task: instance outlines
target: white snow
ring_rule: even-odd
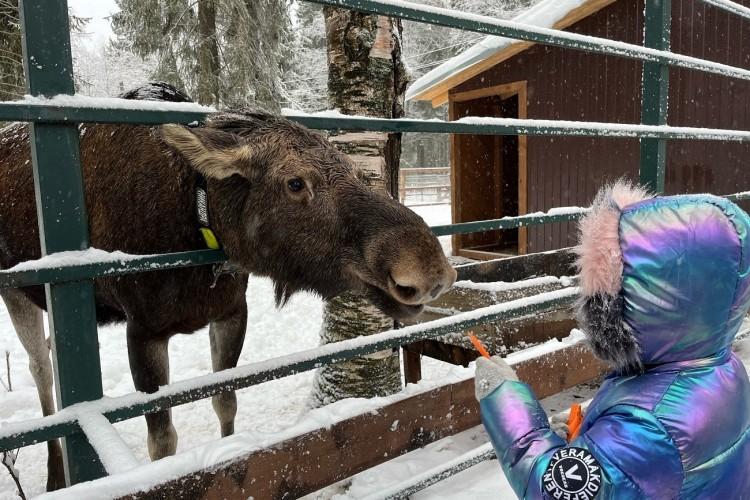
[[[412,325],[363,337],[358,337],[295,352],[221,371],[171,383],[150,394],[136,392],[114,398],[105,398],[95,401],[73,405],[51,416],[17,423],[3,424],[0,428],[0,436],[11,436],[37,428],[75,420],[81,411],[94,411],[102,413],[155,401],[161,398],[181,394],[211,386],[226,386],[235,380],[252,377],[270,378],[274,370],[285,366],[298,365],[305,362],[313,361],[322,356],[330,356],[334,358],[337,354],[374,345],[379,342],[394,342],[394,345],[402,345],[424,338],[425,330],[440,328],[447,330],[468,320],[478,321],[556,299],[573,299],[578,296],[579,291],[577,287],[569,287],[473,310],[434,320],[427,324]]]
[[[88,248],[87,250],[79,251],[68,251],[53,253],[39,259],[22,262],[11,268],[1,271],[4,272],[37,271],[45,269],[52,269],[67,266],[75,266],[98,263],[109,263],[116,264],[152,256],[148,255],[139,255],[129,254],[119,251],[110,252],[94,248]]]
[[[79,94],[73,95],[60,94],[50,98],[41,96],[24,95],[24,99],[10,102],[14,104],[21,104],[35,106],[48,106],[78,108],[105,109],[148,110],[155,111],[171,111],[205,113],[211,113],[216,111],[215,107],[201,105],[196,103],[132,100],[108,97],[92,97]]]
[[[100,458],[108,474],[115,474],[124,472],[138,467],[140,463],[114,427],[102,414],[91,411],[82,411],[78,413],[79,425]]]
[[[450,373],[439,380],[425,380],[417,384],[407,386],[405,390],[392,396],[367,399],[347,399],[322,408],[310,411],[294,425],[278,432],[268,433],[245,432],[195,448],[187,452],[163,459],[153,464],[145,464],[132,469],[127,468],[128,463],[114,465],[124,468],[125,472],[102,480],[84,484],[53,494],[48,494],[45,498],[72,498],[79,497],[112,498],[133,492],[136,483],[138,490],[145,490],[170,478],[176,478],[233,459],[286,440],[320,429],[327,428],[350,417],[369,412],[376,412],[382,407],[431,390],[441,385],[466,381],[473,377],[473,368],[454,367]],[[533,355],[524,356],[522,352],[507,356],[508,363],[514,365],[536,356],[540,356],[582,341],[582,334],[576,331],[562,341],[554,340],[533,348]],[[391,429],[397,428],[397,421]]]
[[[573,46],[595,46],[601,49],[606,49],[613,54],[658,62],[669,61],[676,66],[700,70],[743,79],[750,79],[750,70],[743,69],[679,54],[644,47],[627,43],[563,31],[550,29],[554,24],[572,10],[585,3],[585,0],[544,0],[510,21],[501,20],[479,15],[464,13],[453,10],[427,6],[398,0],[382,0],[382,2],[400,7],[445,15],[464,20],[500,28],[513,28],[540,35],[546,35],[573,42]],[[494,36],[489,36],[482,41],[422,76],[407,89],[406,99],[411,99],[431,88],[447,78],[468,68],[513,44],[516,40]]]
[[[445,225],[452,224],[451,204],[443,204],[445,205],[417,206],[410,207],[413,211],[422,217],[429,226]],[[438,238],[445,254],[452,255],[452,238],[449,234],[448,236],[442,236]]]
[[[519,364],[525,361],[551,353],[571,346],[583,342],[585,338],[585,334],[577,329],[573,329],[569,335],[561,340],[551,339],[541,344],[519,351],[510,354],[506,357],[506,361],[511,365]]]
[[[489,282],[457,281],[454,285],[455,287],[492,292],[500,292],[525,288],[555,284],[559,283],[563,286],[570,286],[571,282],[571,277],[542,276],[538,277],[514,282]]]
[[[297,294],[284,309],[277,311],[274,304],[273,288],[269,280],[252,279],[248,289],[249,314],[247,336],[238,364],[243,365],[317,346],[322,316],[322,301],[311,294]],[[276,432],[294,424],[305,408],[314,372],[309,372],[238,391],[237,433],[252,431],[260,436],[268,432]],[[0,431],[24,421],[41,417],[41,412],[33,380],[28,369],[28,358],[15,334],[4,306],[0,300],[0,378],[6,381],[4,351],[10,352],[13,392],[6,392],[0,385]],[[116,397],[134,392],[128,364],[124,325],[99,327],[100,350],[104,391],[107,396]],[[219,438],[219,426],[209,398],[173,409],[173,420],[179,436],[178,454]],[[172,379],[177,381],[211,373],[210,348],[206,330],[189,335],[177,335],[170,340],[170,368]],[[27,495],[35,496],[43,492],[46,479],[46,446],[41,444],[22,448],[16,466],[21,473],[21,480]],[[143,418],[136,418],[114,425],[141,465],[149,462],[146,446],[146,426]],[[0,500],[15,499],[15,487],[9,475],[0,468]]]
[[[586,129],[610,137],[635,137],[641,134],[670,134],[697,139],[750,140],[750,132],[739,130],[717,129],[698,127],[679,127],[664,125],[652,125],[558,120],[504,118],[486,117],[476,117],[468,116],[452,122],[461,124],[495,126],[506,126],[529,127],[529,133],[532,127],[541,129],[574,131],[580,129]]]
[[[744,6],[736,2],[725,0],[702,0],[706,3],[723,9],[750,20],[750,8]]]

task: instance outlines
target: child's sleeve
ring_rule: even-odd
[[[483,423],[491,439],[499,461],[509,482],[519,498],[532,499],[555,498],[575,498],[575,492],[587,494],[576,498],[616,499],[673,498],[678,495],[682,484],[683,470],[679,454],[663,425],[649,412],[635,406],[621,405],[611,408],[570,445],[551,430],[546,414],[527,385],[521,382],[507,381],[480,402]]]

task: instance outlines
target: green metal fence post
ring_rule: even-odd
[[[76,125],[31,123],[30,130],[35,189],[42,254],[71,250],[83,250],[89,246],[88,225],[79,155],[79,137]],[[78,402],[102,398],[102,389],[93,288],[91,280],[61,284],[46,285],[46,291],[58,407],[62,408]],[[67,0],[21,0],[20,8],[23,36],[24,66],[29,93],[35,95],[74,94]],[[63,440],[66,481],[70,484],[102,477],[105,472],[96,454],[82,433],[76,433]]]
[[[643,124],[654,125],[663,125],[667,124],[669,84],[669,65],[651,62],[643,62],[642,89],[642,105],[641,120]],[[660,50],[669,50],[671,33],[671,0],[645,0],[644,23],[644,46]],[[666,163],[666,139],[659,139],[641,138],[640,143],[640,183],[649,187],[653,191],[660,193],[664,191]]]

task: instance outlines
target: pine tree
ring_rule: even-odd
[[[22,59],[20,24],[18,12],[18,0],[0,0],[0,100],[12,100],[20,98],[25,92],[25,86]]]
[[[0,0],[0,100],[12,100],[21,98],[26,92],[22,56],[22,48],[19,6],[18,0]],[[70,27],[71,36],[81,32],[86,26],[88,19],[70,15]],[[76,89],[81,80],[76,79]]]
[[[278,112],[282,94],[281,78],[284,62],[288,57],[291,33],[287,0],[116,0],[121,11],[113,17],[113,29],[120,42],[141,57],[155,56],[157,65],[151,77],[174,84],[203,103],[229,107],[258,107]]]
[[[284,95],[285,107],[311,112],[327,109],[326,86],[327,82],[326,39],[323,6],[307,2],[298,2],[297,6],[292,55],[293,63],[288,67],[284,77]]]

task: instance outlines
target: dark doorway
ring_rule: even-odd
[[[518,136],[455,135],[452,142],[453,180],[453,222],[466,222],[506,217],[519,215],[519,176],[522,158]],[[519,229],[502,230],[454,236],[454,254],[477,259],[489,259],[519,254]],[[456,120],[465,116],[521,118],[519,92],[489,95],[472,99],[451,101],[451,119]]]

